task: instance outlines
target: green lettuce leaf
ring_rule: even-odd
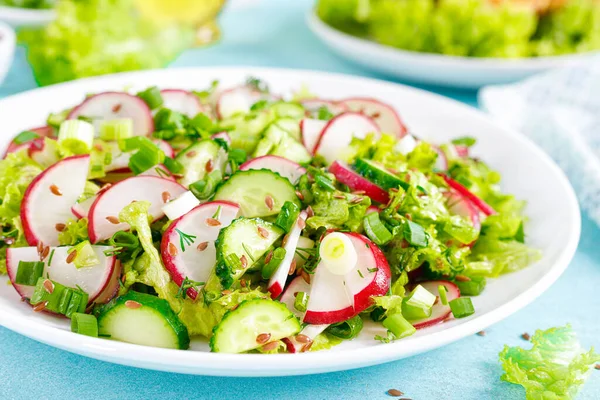
[[[311,346],[310,351],[316,351],[327,350],[343,342],[343,339],[339,338],[327,333],[328,332],[323,332],[315,337]]]
[[[475,244],[468,259],[465,273],[469,275],[492,277],[496,277],[502,274],[517,271],[537,261],[541,258],[541,253],[538,249],[533,249],[518,241],[514,240],[502,240],[494,237],[486,236],[482,236]]]
[[[65,229],[61,232],[58,235],[59,244],[62,246],[67,245],[74,245],[89,239],[88,232],[88,219],[84,218],[77,220],[69,218],[65,224]]]
[[[521,385],[525,388],[527,400],[562,400],[573,399],[585,381],[593,365],[600,360],[600,355],[595,353],[593,349],[586,352],[580,345],[572,328],[568,325],[563,327],[551,328],[545,331],[539,330],[532,336],[531,341],[533,346],[530,350],[514,347],[505,346],[499,355],[505,374],[500,378],[508,382]]]

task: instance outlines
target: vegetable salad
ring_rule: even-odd
[[[452,318],[466,318],[477,312],[470,298],[484,291],[487,279],[524,268],[539,259],[540,252],[525,245],[524,202],[499,190],[500,174],[470,153],[476,142],[472,137],[458,137],[449,143],[435,144],[412,135],[401,116],[392,106],[373,98],[319,99],[302,89],[288,100],[271,91],[263,80],[251,78],[239,86],[224,88],[216,82],[202,91],[150,87],[140,92],[106,92],[90,95],[75,107],[49,115],[47,125],[22,132],[13,139],[0,166],[1,262],[18,294],[36,310],[70,317],[74,333],[157,347],[187,349],[193,336],[209,338],[212,352],[294,353],[326,349],[359,335],[366,321],[374,321],[380,328],[375,340],[391,342]]]

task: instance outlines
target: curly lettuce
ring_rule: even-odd
[[[573,399],[585,381],[593,365],[600,360],[600,356],[592,349],[586,352],[580,345],[572,328],[568,326],[552,328],[544,331],[538,329],[531,339],[533,346],[529,351],[519,347],[505,346],[499,356],[504,372],[501,379],[508,382],[521,385],[525,388],[526,400],[546,400]]]
[[[74,245],[84,241],[89,240],[88,231],[88,218],[82,218],[77,220],[70,218],[65,222],[65,229],[61,232],[58,235],[59,244],[62,246],[67,245]]]

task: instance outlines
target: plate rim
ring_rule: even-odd
[[[328,43],[330,42],[324,35],[334,36],[337,41],[343,41],[351,45],[385,53],[391,57],[397,57],[410,58],[431,63],[451,63],[454,67],[483,68],[494,68],[535,70],[546,69],[559,66],[568,63],[579,62],[600,55],[600,49],[581,53],[575,53],[560,55],[533,57],[509,58],[479,57],[472,57],[406,50],[383,44],[370,40],[354,36],[333,27],[321,20],[313,7],[306,15],[307,24],[312,32],[321,40]]]
[[[222,74],[231,74],[267,76],[275,74],[311,78],[331,78],[341,82],[345,81],[385,87],[391,90],[402,90],[432,97],[454,105],[501,128],[505,134],[524,144],[550,168],[563,189],[573,216],[569,228],[572,234],[559,256],[544,275],[533,285],[511,300],[500,305],[491,312],[476,317],[459,325],[423,336],[410,339],[412,346],[409,351],[400,348],[402,341],[387,344],[335,352],[335,358],[327,351],[302,354],[279,354],[275,355],[245,354],[240,355],[154,348],[79,335],[48,325],[38,318],[11,318],[11,314],[0,308],[0,325],[35,340],[73,353],[119,364],[157,370],[201,375],[224,376],[276,376],[301,375],[354,369],[396,360],[441,347],[477,332],[505,318],[529,304],[550,287],[566,269],[575,254],[579,241],[581,230],[580,210],[574,191],[564,173],[545,152],[529,139],[503,123],[493,119],[482,111],[456,100],[424,90],[392,82],[359,76],[302,69],[275,68],[271,67],[212,66],[208,67],[190,67],[128,72],[83,79],[30,90],[0,99],[0,108],[6,104],[34,93],[52,91],[105,81],[136,79],[181,73],[204,73],[212,77]],[[177,364],[170,363],[165,360],[176,360]]]

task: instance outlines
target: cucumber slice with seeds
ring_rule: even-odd
[[[155,347],[179,349],[185,349],[189,347],[190,340],[187,329],[179,319],[166,300],[147,294],[130,291],[126,294],[115,299],[98,309],[98,327],[100,336],[105,335],[114,340],[130,343]]]
[[[239,205],[241,210],[241,215],[245,217],[264,217],[278,214],[286,201],[292,202],[301,207],[301,204],[296,194],[294,186],[290,183],[288,179],[282,177],[278,174],[266,169],[257,170],[238,171],[229,177],[229,179],[221,184],[217,189],[214,196],[214,201],[221,200],[233,202]]]
[[[365,178],[386,190],[394,188],[396,189],[400,187],[407,189],[409,185],[404,181],[389,171],[383,166],[375,161],[358,158],[355,162],[354,167],[355,171]]]
[[[242,302],[235,310],[229,311],[214,329],[210,343],[211,351],[226,353],[240,353],[249,351],[260,347],[267,343],[282,339],[297,334],[301,328],[300,322],[285,305],[277,301],[261,299]]]
[[[176,160],[180,162],[184,168],[183,177],[179,182],[186,187],[190,184],[204,178],[207,173],[207,164],[211,164],[212,169],[218,169],[223,170],[227,159],[227,152],[216,142],[212,140],[203,140],[194,143],[183,150],[177,155]]]

